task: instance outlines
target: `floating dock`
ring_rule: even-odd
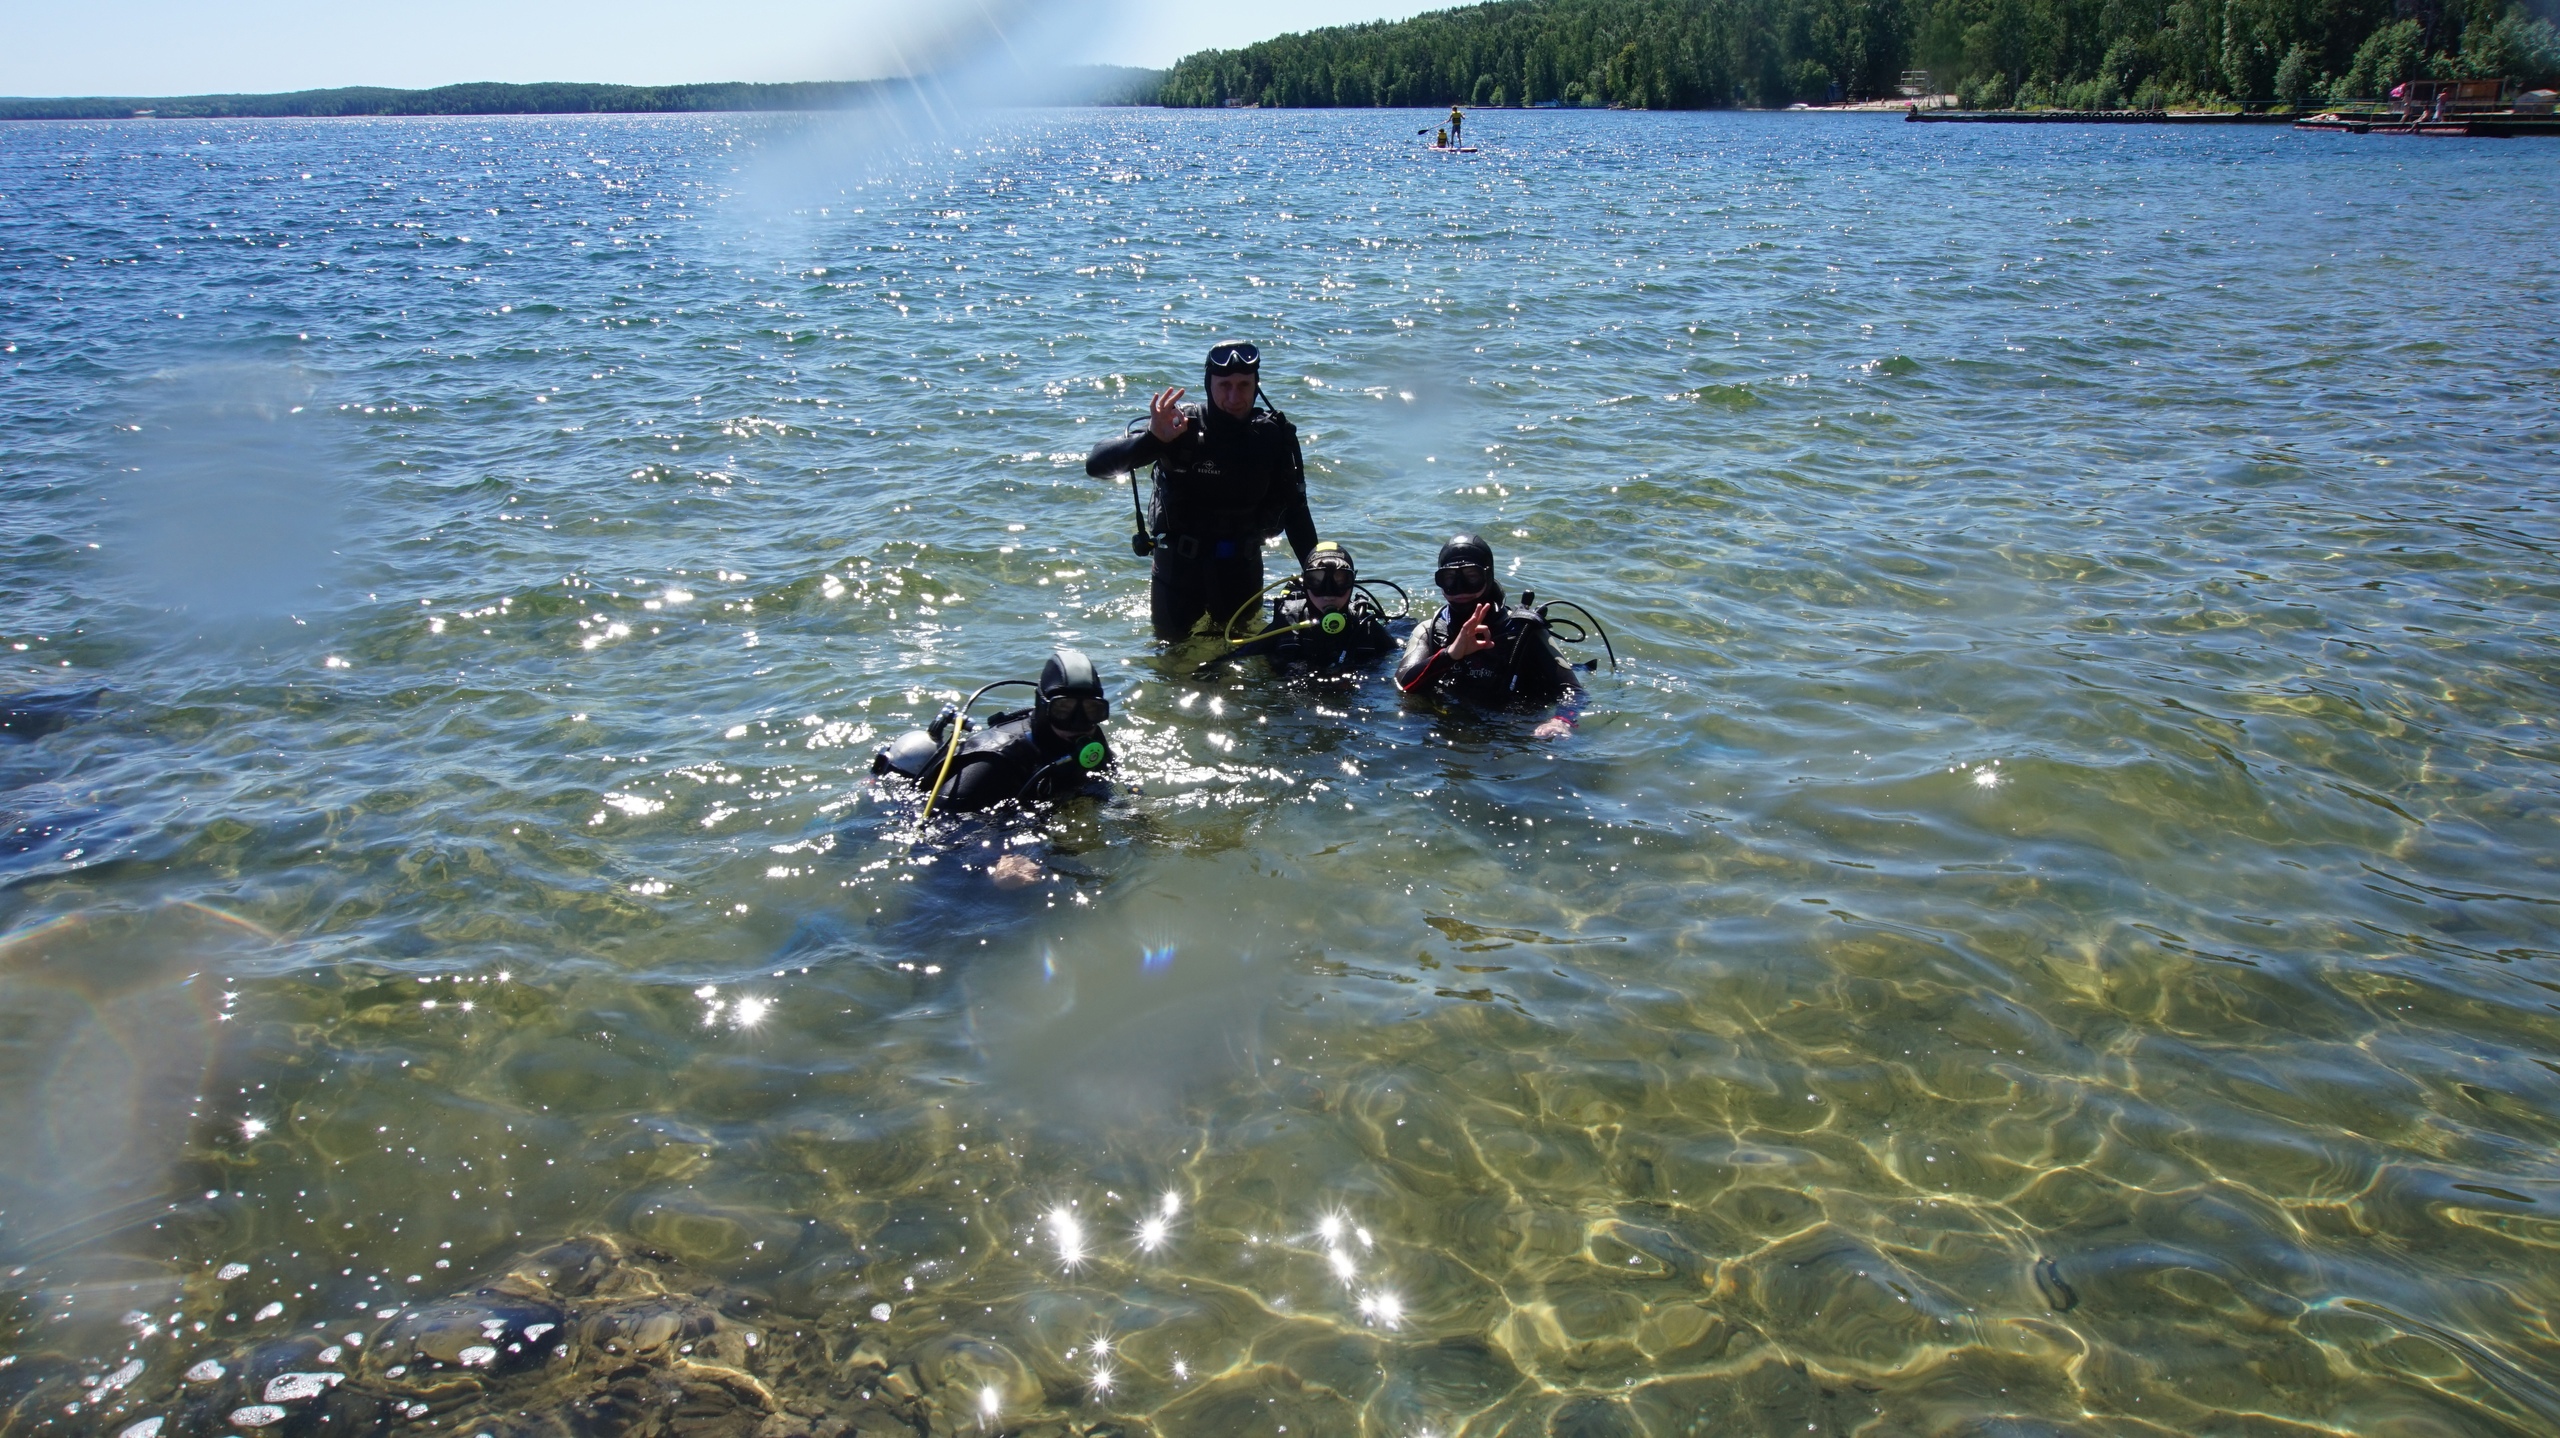
[[[2179,112],[2130,110],[2096,111],[2058,110],[2004,111],[1924,110],[1916,108],[1906,109],[1905,121],[1919,123],[2043,124],[2094,124],[2196,126],[2287,124],[2295,116],[2236,112]]]
[[[2365,116],[2322,114],[2296,120],[2295,129],[2360,134],[2409,135],[2433,137],[2478,137],[2487,138],[2560,137],[2560,117],[2512,115],[2454,117],[2437,120],[2413,120],[2394,115]]]

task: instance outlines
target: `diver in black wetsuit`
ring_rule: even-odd
[[[1285,671],[1328,674],[1343,673],[1394,649],[1396,641],[1378,604],[1358,588],[1355,561],[1349,551],[1334,541],[1315,544],[1300,577],[1274,601],[1266,630],[1238,644],[1226,657],[1243,658],[1261,654]]]
[[[1534,610],[1506,605],[1489,545],[1474,535],[1461,533],[1442,545],[1434,578],[1447,603],[1428,623],[1417,626],[1409,637],[1396,670],[1398,688],[1408,694],[1433,689],[1485,707],[1537,707],[1558,703],[1556,713],[1537,727],[1537,738],[1556,738],[1571,733],[1583,692],[1572,668],[1556,651],[1544,619]]]
[[[985,686],[960,706],[947,710],[927,729],[909,731],[875,754],[873,775],[899,774],[929,793],[918,829],[936,813],[973,813],[1009,803],[1039,803],[1107,789],[1099,775],[1114,759],[1101,727],[1110,710],[1099,676],[1089,658],[1076,649],[1058,649],[1045,664],[1037,682],[1013,680]],[[978,696],[1003,684],[1034,688],[1037,696],[1032,708],[994,715],[983,729],[971,726],[965,712]],[[1013,889],[1039,881],[1047,871],[1026,853],[1007,851],[986,868],[998,888]]]
[[[1179,640],[1204,616],[1221,625],[1263,589],[1262,543],[1284,533],[1302,566],[1318,540],[1306,496],[1303,457],[1293,424],[1260,394],[1258,349],[1247,343],[1223,343],[1211,348],[1205,369],[1209,404],[1194,410],[1180,404],[1184,391],[1176,386],[1154,395],[1145,429],[1095,447],[1087,461],[1088,475],[1104,479],[1154,464],[1153,495],[1145,530],[1132,538],[1136,553],[1154,555],[1149,608],[1158,639]]]
[[[895,772],[931,789],[933,810],[945,813],[969,813],[1010,801],[1031,802],[1059,799],[1091,788],[1095,772],[1109,766],[1113,757],[1101,728],[1110,708],[1094,665],[1081,651],[1061,648],[1047,660],[1036,686],[1038,698],[1032,708],[995,715],[984,728],[970,728],[964,718],[955,753],[947,743],[958,711],[947,712],[928,729],[909,732],[878,753],[873,766],[874,775]]]

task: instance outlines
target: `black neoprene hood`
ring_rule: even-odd
[[[1475,534],[1462,532],[1453,536],[1440,548],[1435,568],[1439,569],[1459,564],[1481,565],[1489,569],[1493,566],[1493,555],[1489,545]]]
[[[1038,682],[1038,691],[1043,699],[1069,694],[1082,695],[1102,695],[1103,687],[1093,663],[1081,650],[1062,648],[1055,651],[1045,663]]]

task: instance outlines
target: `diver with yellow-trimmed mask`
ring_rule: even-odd
[[[1405,597],[1401,589],[1386,581],[1361,581],[1351,551],[1335,541],[1323,541],[1311,547],[1302,572],[1279,583],[1264,628],[1238,639],[1231,634],[1253,601],[1229,618],[1230,648],[1223,658],[1265,657],[1284,672],[1334,674],[1352,670],[1394,650],[1401,641],[1391,628],[1392,618],[1368,585],[1381,582],[1398,594],[1400,611]]]

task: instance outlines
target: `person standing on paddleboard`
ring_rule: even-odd
[[[1257,597],[1264,587],[1263,542],[1285,533],[1302,569],[1319,539],[1307,501],[1302,450],[1293,424],[1260,392],[1258,348],[1248,342],[1223,342],[1210,348],[1204,370],[1210,404],[1196,408],[1183,406],[1184,389],[1172,386],[1154,395],[1144,426],[1093,449],[1086,464],[1089,476],[1106,479],[1153,464],[1152,499],[1132,540],[1135,553],[1152,556],[1150,607],[1154,633],[1162,640],[1183,639],[1205,615],[1215,628]]]
[[[1453,104],[1447,124],[1447,146],[1454,148],[1462,146],[1463,113],[1457,105]]]

